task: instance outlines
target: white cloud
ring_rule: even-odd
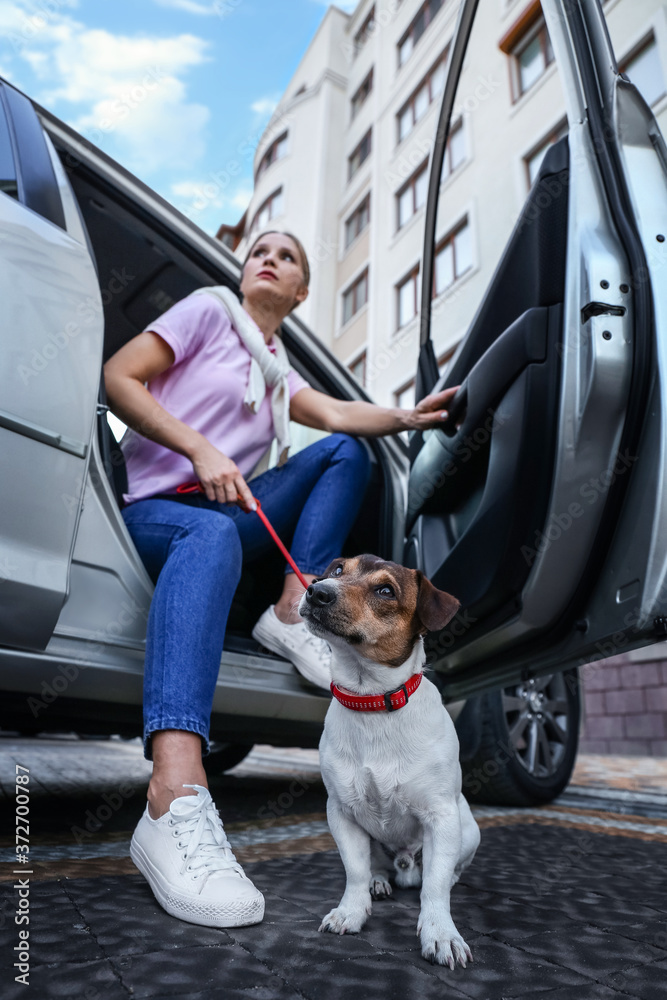
[[[258,99],[251,104],[251,110],[255,113],[263,117],[271,116],[277,105],[279,100],[279,96],[272,95],[268,95]]]
[[[347,13],[353,12],[359,4],[360,0],[337,0],[333,3],[328,0],[312,0],[319,5],[328,7],[331,6],[335,6]]]
[[[252,188],[243,182],[237,188],[230,188],[228,176],[223,172],[211,172],[206,176],[196,179],[189,179],[173,183],[170,189],[176,206],[195,221],[199,221],[198,216],[206,210],[213,209],[226,213],[235,221],[248,206],[253,193]]]
[[[26,8],[20,0],[13,3],[0,3],[0,29],[4,24],[14,35],[14,47],[18,58],[28,64],[43,88],[42,93],[31,95],[64,118],[96,144],[121,160],[129,169],[144,174],[168,167],[172,169],[191,167],[205,152],[205,130],[211,114],[206,106],[188,101],[186,85],[181,78],[189,70],[207,60],[208,42],[192,34],[167,37],[118,35],[102,29],[90,29],[60,10],[66,3],[43,4],[44,16],[27,21]],[[34,31],[27,32],[26,23],[34,24]]]
[[[195,0],[153,0],[157,5],[168,8],[181,10],[185,12],[199,16],[220,16],[215,3],[207,4],[200,3]]]

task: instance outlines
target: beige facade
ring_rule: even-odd
[[[418,348],[419,263],[422,253],[427,168],[442,94],[444,60],[455,29],[459,0],[362,0],[351,15],[330,7],[282,98],[256,151],[254,190],[238,255],[242,256],[253,234],[268,226],[295,232],[303,241],[312,261],[311,295],[298,314],[343,362],[361,376],[371,397],[384,405],[409,404]],[[468,328],[522,207],[542,152],[565,126],[563,97],[537,0],[482,0],[457,94],[455,124],[442,181],[437,224],[436,288],[432,332],[436,354],[444,363]],[[655,0],[607,0],[604,10],[619,63],[647,97],[664,132],[667,128],[667,5]]]

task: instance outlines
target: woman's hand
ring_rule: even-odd
[[[222,503],[236,503],[239,495],[242,499],[244,505],[254,511],[256,507],[252,493],[235,463],[202,437],[201,441],[189,456],[193,466],[196,477],[203,486],[208,499]]]
[[[456,386],[445,389],[441,392],[427,395],[418,403],[411,413],[410,417],[411,429],[422,430],[439,426],[449,417],[448,408],[457,392],[460,386]]]

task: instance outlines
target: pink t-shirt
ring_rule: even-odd
[[[174,365],[147,384],[150,393],[167,412],[201,433],[216,447],[236,463],[245,478],[250,474],[275,438],[269,388],[255,415],[243,403],[252,357],[240,338],[221,302],[211,295],[190,295],[173,306],[147,328],[161,336],[175,353]],[[130,503],[164,492],[174,492],[179,484],[193,480],[195,476],[192,464],[187,458],[129,429],[121,442],[126,461],[129,485],[125,500]],[[309,384],[296,372],[291,369],[288,378],[290,399]],[[275,346],[272,341],[268,346],[275,354]]]

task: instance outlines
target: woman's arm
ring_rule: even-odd
[[[193,465],[194,475],[203,485],[208,499],[223,503],[235,502],[239,493],[247,505],[253,505],[252,494],[235,463],[211,444],[204,436],[170,414],[156,401],[144,384],[168,369],[174,362],[174,355],[170,346],[157,333],[145,331],[125,344],[105,365],[104,370],[107,395],[112,411],[131,428],[146,437],[188,458]]]
[[[305,388],[297,392],[292,398],[290,406],[290,417],[296,422],[321,430],[365,436],[381,436],[412,430],[423,430],[441,425],[448,415],[446,410],[459,386],[424,397],[414,409],[385,408],[368,402],[338,400],[311,388]]]

